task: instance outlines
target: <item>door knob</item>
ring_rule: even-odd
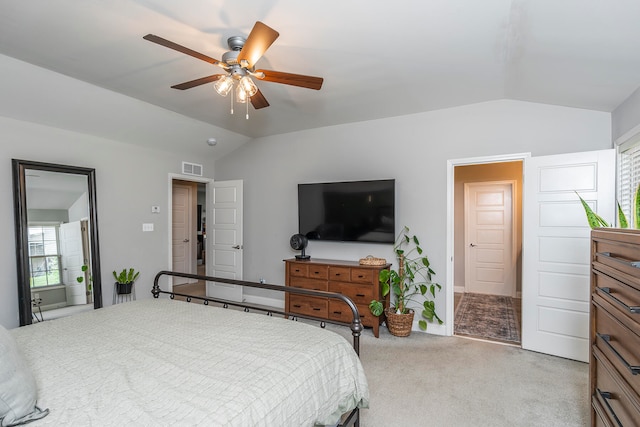
[[[239,245],[235,245],[231,247],[234,249],[241,249],[241,245],[237,244]]]
[[[472,247],[476,247],[476,245],[472,243],[471,242],[469,246]]]
[[[187,242],[191,241],[188,239],[184,239],[183,242],[187,243]]]

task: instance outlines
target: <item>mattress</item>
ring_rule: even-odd
[[[48,417],[30,424],[34,426],[55,425],[112,426],[133,425],[288,426],[312,426],[316,424],[335,424],[341,414],[358,407],[368,407],[369,390],[362,366],[350,343],[341,336],[316,326],[275,317],[172,300],[152,299],[125,303],[65,318],[43,322],[13,330],[14,336],[32,369],[38,385],[38,407],[50,409]]]

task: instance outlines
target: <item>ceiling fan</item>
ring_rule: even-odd
[[[230,50],[222,55],[222,60],[218,60],[155,35],[147,34],[144,39],[215,65],[225,70],[225,74],[215,74],[175,85],[170,87],[175,89],[184,90],[212,82],[217,92],[225,97],[230,91],[233,97],[235,85],[235,95],[238,102],[247,102],[248,98],[255,109],[259,109],[269,106],[268,102],[251,78],[272,82],[319,90],[323,82],[323,78],[261,69],[255,70],[255,64],[278,37],[279,33],[258,20],[247,38],[240,36],[230,37],[227,42]],[[233,98],[231,111],[233,114]]]

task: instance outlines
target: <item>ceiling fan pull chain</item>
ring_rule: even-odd
[[[231,92],[231,96],[230,99],[231,103],[231,107],[230,114],[234,114],[233,104],[234,100],[234,91],[232,88]]]
[[[248,114],[249,109],[248,107],[250,99],[248,97],[245,103],[246,105],[246,118],[248,121],[249,117],[249,112]]]

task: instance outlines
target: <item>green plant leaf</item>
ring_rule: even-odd
[[[627,228],[629,227],[627,219],[618,201],[617,204],[618,218],[619,226],[622,228]]]
[[[591,208],[577,192],[576,192],[582,204],[586,214],[589,225],[592,229],[599,227],[609,227],[609,225],[604,219],[594,212]]]
[[[383,313],[384,309],[382,302],[376,300],[372,300],[369,305],[370,310],[374,316],[379,316]]]
[[[426,321],[421,319],[420,321],[419,319],[419,326],[421,330],[426,331],[427,329],[427,323]]]

